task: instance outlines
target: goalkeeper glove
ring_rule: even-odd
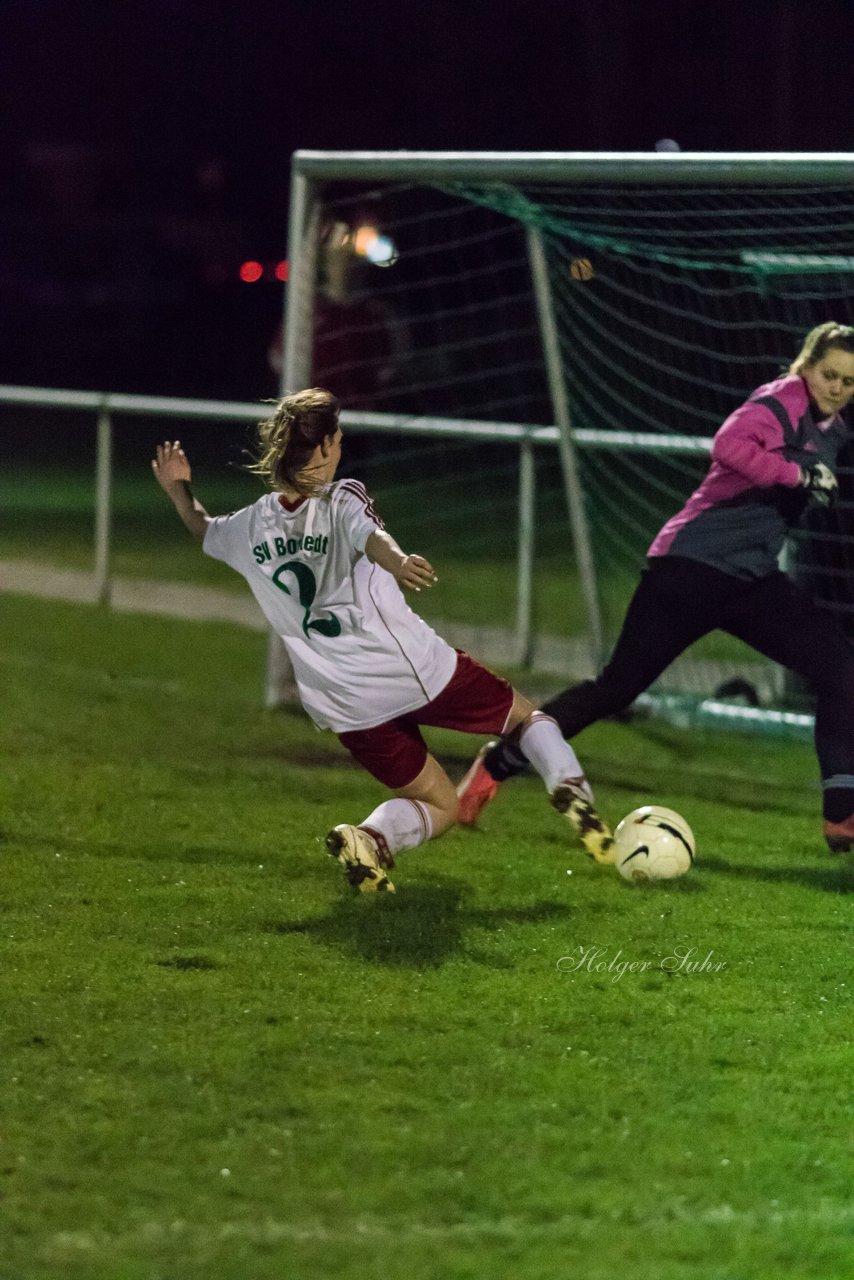
[[[808,467],[802,467],[802,483],[813,501],[825,507],[830,506],[837,494],[838,485],[836,477],[827,465],[820,461]]]

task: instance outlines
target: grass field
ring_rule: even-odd
[[[300,715],[259,712],[265,637],[228,626],[124,616],[0,596],[0,648],[4,677],[0,929],[3,993],[0,1111],[0,1275],[5,1280],[360,1280],[377,1274],[414,1280],[564,1280],[770,1280],[851,1275],[851,869],[822,852],[815,766],[807,746],[682,733],[652,724],[600,724],[577,740],[605,811],[615,817],[652,798],[683,812],[698,835],[699,865],[685,880],[643,891],[584,861],[532,778],[508,785],[475,832],[459,831],[400,860],[394,898],[351,899],[320,842],[330,824],[363,818],[383,792]],[[434,747],[458,777],[476,744],[460,735],[434,734]]]

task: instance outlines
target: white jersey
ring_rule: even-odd
[[[363,485],[347,478],[334,483],[320,496],[290,504],[277,493],[268,493],[250,506],[229,515],[210,519],[204,539],[204,552],[227,563],[246,579],[269,624],[282,638],[292,664],[303,705],[317,726],[341,732],[370,728],[423,705],[438,695],[454,674],[457,653],[409,608],[394,577],[363,555],[369,535],[383,526]]]

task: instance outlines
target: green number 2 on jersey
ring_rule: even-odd
[[[317,588],[315,575],[309,567],[300,561],[290,561],[278,567],[271,579],[278,588],[287,594],[292,595],[291,589],[280,580],[286,572],[291,572],[296,580],[299,604],[305,609],[302,627],[307,636],[310,629],[328,637],[338,636],[342,630],[340,622],[333,614],[326,618],[318,618],[312,621],[310,610],[316,595]]]

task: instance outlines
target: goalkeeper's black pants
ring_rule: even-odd
[[[825,817],[840,822],[854,810],[854,648],[829,617],[786,575],[778,571],[760,579],[741,579],[699,562],[674,556],[651,557],[631,601],[612,656],[597,678],[567,689],[544,704],[542,710],[556,719],[565,737],[571,738],[596,721],[620,713],[645,691],[687,647],[713,630],[724,630],[801,677],[816,695],[815,744],[825,791]],[[511,740],[486,754],[488,771],[501,780],[521,770],[526,764]]]

